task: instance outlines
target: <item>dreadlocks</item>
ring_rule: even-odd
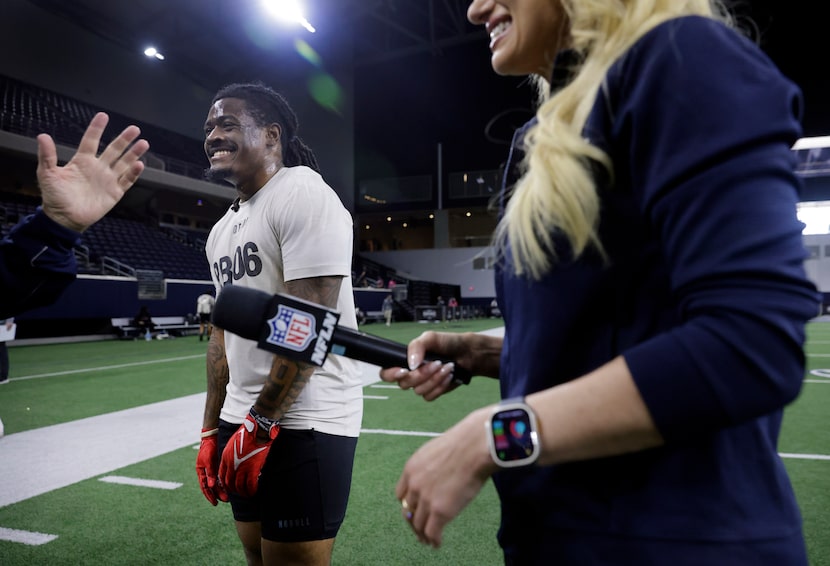
[[[260,82],[230,84],[220,89],[213,98],[212,104],[221,99],[228,98],[237,98],[245,101],[248,111],[259,127],[263,127],[273,123],[279,124],[282,130],[283,162],[285,166],[291,166],[304,165],[320,173],[316,158],[312,151],[297,135],[299,124],[296,114],[282,95]]]

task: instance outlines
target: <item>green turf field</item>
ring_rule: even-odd
[[[80,564],[203,565],[245,564],[227,504],[211,508],[198,489],[194,467],[200,421],[194,422],[193,445],[112,471],[113,475],[182,483],[179,489],[165,490],[103,483],[96,477],[0,508],[0,539],[5,528],[57,535],[52,541],[36,546],[0,540],[0,565]],[[164,341],[114,341],[10,348],[12,382],[0,387],[0,413],[7,435],[204,392],[204,342],[188,337]],[[349,511],[335,546],[334,564],[368,566],[439,564],[488,566],[502,563],[495,536],[498,520],[498,502],[491,484],[447,529],[443,548],[436,550],[419,545],[401,518],[393,487],[408,456],[430,437],[366,431],[359,440]],[[787,411],[780,446],[802,507],[811,565],[830,565],[830,450],[825,417],[830,400],[830,323],[814,323],[809,327],[808,370],[802,395]],[[429,404],[411,392],[378,384],[366,387],[364,426],[365,430],[440,433],[471,409],[498,400],[497,382],[479,378],[471,385]],[[388,328],[381,324],[366,325],[362,330],[403,342],[428,329],[445,329],[443,325],[399,323]],[[478,320],[445,326],[448,330],[477,331],[499,325],[498,320]],[[85,450],[83,437],[72,446],[79,458],[95,458],[94,451]],[[3,442],[0,438],[0,481],[16,481],[3,475]]]

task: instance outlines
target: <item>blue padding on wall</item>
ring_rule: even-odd
[[[167,282],[167,298],[163,300],[138,300],[137,295],[137,284],[135,280],[116,278],[101,279],[97,278],[85,278],[81,277],[71,284],[55,304],[30,311],[15,317],[19,320],[105,318],[134,316],[142,305],[146,305],[153,316],[181,316],[195,312],[196,298],[207,289],[213,287],[211,281]]]

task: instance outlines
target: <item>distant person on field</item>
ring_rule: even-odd
[[[454,321],[458,319],[458,308],[459,304],[455,297],[451,297],[449,300],[447,305],[449,309],[451,319]]]
[[[197,313],[199,317],[199,341],[202,341],[205,334],[209,338],[212,330],[211,315],[215,301],[213,294],[213,290],[209,289],[197,298]]]
[[[383,302],[382,307],[382,311],[386,322],[386,326],[391,326],[393,311],[394,303],[391,294],[386,296]]]
[[[156,324],[153,322],[152,317],[147,306],[141,306],[139,311],[133,319],[133,324],[147,337],[151,336]]]
[[[9,383],[9,372],[10,368],[9,364],[8,349],[5,341],[0,341],[0,385]],[[14,318],[9,318],[4,320],[0,320],[0,325],[4,326],[7,331],[11,330],[14,325]]]

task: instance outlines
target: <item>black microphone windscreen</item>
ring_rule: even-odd
[[[246,339],[255,340],[259,339],[260,334],[267,311],[267,306],[273,297],[267,293],[253,289],[228,285],[221,289],[217,296],[212,316],[213,325],[228,330]]]

